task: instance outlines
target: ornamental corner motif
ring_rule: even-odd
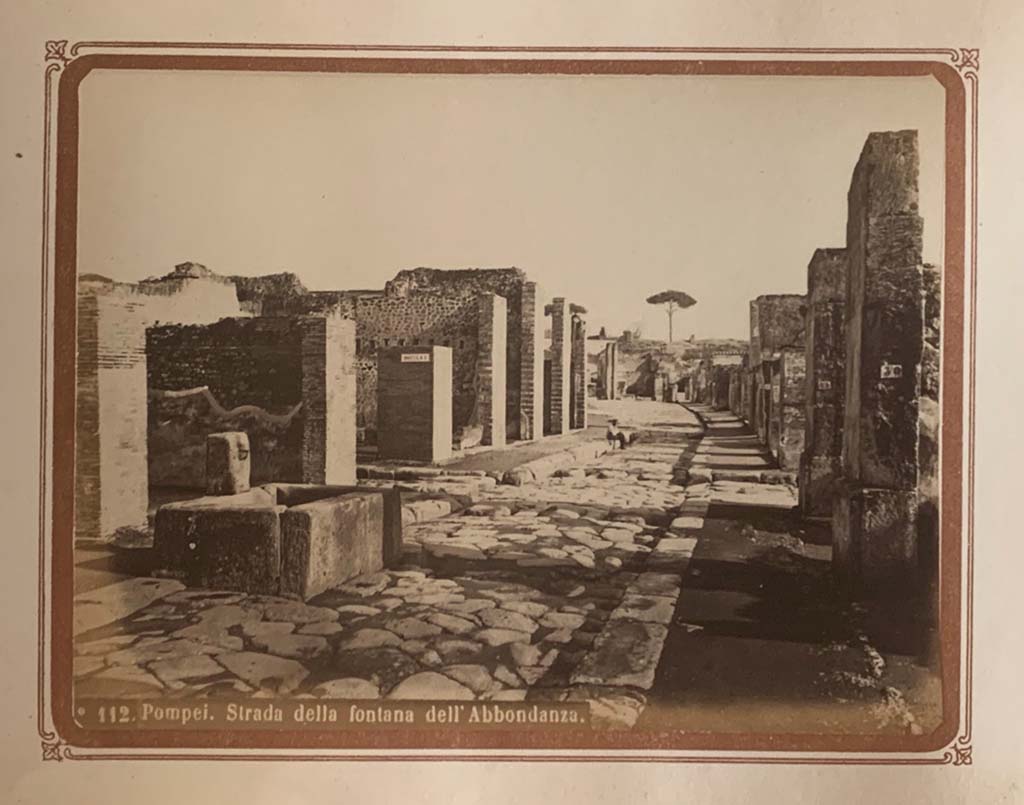
[[[44,61],[49,64],[55,62],[60,67],[66,66],[71,59],[68,53],[68,40],[64,39],[60,40],[48,40],[45,44],[45,57]]]
[[[972,70],[976,72],[980,70],[980,49],[976,48],[960,48],[954,54],[952,58],[953,65],[962,73]]]

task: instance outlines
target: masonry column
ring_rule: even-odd
[[[514,431],[520,441],[541,438],[544,433],[544,310],[540,302],[540,287],[534,282],[523,282],[521,289],[521,319],[519,397],[518,408],[508,410],[508,414],[515,426]]]
[[[817,249],[808,266],[808,288],[805,336],[806,374],[806,439],[799,472],[799,499],[801,512],[808,517],[831,517],[833,504],[842,472],[842,451],[846,348],[845,335],[845,305],[847,270],[846,249]]]
[[[916,131],[873,133],[868,137],[854,172],[848,196],[847,250],[846,371],[843,455],[844,484],[834,509],[834,560],[838,572],[863,592],[904,594],[913,591],[917,578],[918,550],[917,520],[919,495],[920,383],[924,338],[922,239],[923,222],[918,213],[918,152]]]
[[[76,417],[76,491],[75,524],[77,538],[109,540],[120,527],[143,527],[147,520],[148,491],[147,440],[147,390],[144,304],[128,296],[112,294],[81,294],[78,306],[78,331]]]
[[[300,320],[302,343],[302,408],[303,412],[302,477],[304,483],[337,484],[354,484],[356,479],[356,386],[355,363],[355,321],[334,316],[326,317],[307,316]]]
[[[450,458],[452,453],[452,348],[439,346],[387,347],[378,352],[378,442],[379,458],[386,460],[411,460],[435,462]]]
[[[570,428],[575,429],[582,429],[587,427],[587,381],[586,324],[581,315],[577,313],[572,316],[572,345],[571,352],[572,386],[570,421]]]
[[[506,445],[506,359],[507,337],[507,304],[504,297],[491,293],[481,294],[478,300],[478,314],[479,328],[477,366],[477,403],[482,429],[481,444],[499,447]]]
[[[780,351],[779,366],[780,377],[779,382],[780,398],[776,414],[778,418],[778,453],[777,457],[780,468],[787,471],[797,471],[805,442],[806,413],[805,406],[806,367],[804,350],[796,348],[784,348]]]
[[[564,298],[555,298],[547,308],[547,312],[551,315],[551,330],[552,336],[551,349],[550,392],[548,403],[550,418],[550,432],[554,435],[568,433],[570,426],[571,367],[572,343],[572,318],[569,305]]]

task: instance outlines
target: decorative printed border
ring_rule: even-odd
[[[37,721],[43,760],[246,760],[335,761],[343,760],[558,761],[820,765],[970,765],[972,761],[976,309],[977,279],[979,49],[973,48],[813,48],[434,46],[85,41],[47,40],[44,53],[43,175],[41,273],[40,475],[39,479]],[[532,72],[548,72],[544,65],[576,63],[579,72],[593,72],[594,65],[621,64],[630,75],[656,71],[637,68],[682,60],[700,67],[698,74],[737,73],[736,65],[757,66],[759,74],[801,75],[809,64],[823,67],[814,74],[857,75],[933,75],[946,87],[946,219],[951,221],[951,210],[963,213],[958,232],[947,231],[943,271],[962,254],[963,283],[956,296],[943,294],[943,386],[951,377],[967,388],[967,408],[952,394],[943,393],[943,443],[951,423],[965,474],[962,488],[943,482],[943,497],[955,498],[949,512],[959,521],[951,524],[943,501],[943,546],[949,529],[959,529],[957,544],[942,549],[941,607],[955,611],[942,619],[943,660],[951,660],[956,672],[943,680],[944,705],[949,705],[948,682],[953,681],[958,728],[953,739],[939,748],[847,752],[809,748],[803,751],[743,750],[723,752],[639,747],[635,750],[570,748],[437,751],[356,749],[320,752],[255,743],[256,751],[223,747],[244,745],[244,738],[203,751],[177,737],[166,746],[153,739],[135,742],[129,737],[110,749],[74,736],[57,709],[70,699],[60,686],[71,681],[54,645],[54,631],[68,630],[57,600],[60,581],[70,590],[70,578],[63,578],[57,532],[64,509],[58,511],[53,495],[60,463],[73,454],[73,438],[56,443],[62,413],[54,409],[58,364],[67,362],[68,345],[55,336],[59,255],[58,160],[69,155],[56,133],[60,116],[59,89],[70,68],[97,58],[114,57],[112,66],[130,68],[133,57],[167,60],[215,59],[217,69],[268,70],[277,62],[346,61],[351,69],[392,60],[418,73],[439,60],[439,53],[450,71],[469,72],[490,60],[513,61]],[[949,327],[948,306],[958,302],[962,308],[961,331]],[[959,141],[950,142],[950,132],[961,132]],[[958,93],[963,98],[959,106],[950,99]],[[952,564],[957,578],[945,578]]]

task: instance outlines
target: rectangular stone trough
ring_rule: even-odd
[[[361,573],[374,572],[399,560],[403,535],[400,490],[323,485],[269,484],[239,494],[207,497],[161,506],[156,515],[155,549],[163,568],[180,575],[188,586],[262,594],[299,596],[304,601]]]

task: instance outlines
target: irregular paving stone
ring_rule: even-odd
[[[339,651],[335,656],[334,666],[347,676],[363,678],[372,681],[383,691],[388,690],[404,678],[419,671],[420,667],[416,660],[397,648],[374,648],[354,651]]]
[[[332,622],[314,622],[306,625],[299,629],[299,634],[306,635],[314,635],[327,636],[335,634],[344,630],[340,624]]]
[[[385,629],[367,628],[359,631],[339,645],[339,651],[377,648],[391,646],[398,646],[401,642],[401,638],[396,634]]]
[[[524,665],[536,665],[541,661],[542,651],[538,646],[524,643],[513,643],[510,647],[510,651],[512,658],[517,666]]]
[[[269,621],[287,621],[297,624],[301,624],[324,621],[333,621],[337,619],[338,615],[337,611],[330,608],[313,606],[295,601],[282,601],[270,604],[264,607],[264,618]]]
[[[438,653],[432,649],[426,651],[422,654],[418,658],[421,663],[429,667],[437,667],[443,664],[443,661]]]
[[[537,623],[525,615],[502,608],[482,610],[479,614],[480,619],[486,626],[501,629],[532,633],[538,629]]]
[[[634,537],[634,532],[630,530],[621,528],[606,528],[601,533],[601,537],[606,540],[617,543],[632,542]]]
[[[427,616],[426,620],[435,625],[440,627],[446,631],[456,634],[465,634],[475,630],[479,627],[474,622],[467,619],[444,613],[434,613]]]
[[[425,550],[430,554],[436,557],[450,557],[480,561],[486,560],[486,555],[480,548],[470,544],[458,544],[449,542],[444,544],[436,543],[431,543],[424,546]]]
[[[655,673],[667,633],[664,625],[627,620],[610,621],[570,679],[573,684],[591,684],[615,686],[629,686],[649,690],[653,684]]]
[[[457,638],[441,638],[434,642],[434,648],[446,662],[457,662],[475,657],[483,650],[483,645],[475,641]]]
[[[498,665],[494,671],[494,678],[509,687],[514,688],[518,688],[523,686],[523,681],[519,676],[504,665]]]
[[[668,625],[672,620],[675,608],[675,599],[659,596],[647,596],[636,594],[627,594],[617,608],[611,613],[610,618],[615,619],[629,619]]]
[[[218,605],[199,613],[199,621],[174,632],[172,636],[196,640],[238,650],[242,647],[239,639],[228,634],[226,629],[243,623],[260,621],[260,613],[234,605]]]
[[[485,666],[477,664],[458,664],[443,668],[442,672],[479,694],[491,690],[495,684],[493,679]]]
[[[573,633],[570,629],[562,628],[551,632],[544,637],[542,642],[547,642],[563,644],[568,643],[572,640]]]
[[[257,621],[255,622],[247,622],[242,624],[242,630],[243,634],[249,637],[258,637],[275,634],[288,634],[295,630],[295,624],[284,622],[277,622]]]
[[[543,511],[544,516],[555,517],[563,519],[570,519],[574,520],[580,518],[580,513],[570,509],[556,507]]]
[[[498,646],[515,642],[530,642],[530,636],[529,632],[497,628],[488,628],[476,633],[475,638],[491,646]]]
[[[540,621],[541,626],[557,629],[577,629],[584,623],[585,619],[584,615],[564,612],[549,612]]]
[[[136,643],[124,649],[119,650],[106,656],[106,663],[111,666],[144,664],[152,661],[170,659],[206,653],[215,653],[220,650],[217,647],[185,639],[149,638],[142,638]]]
[[[548,612],[550,608],[546,605],[538,602],[528,601],[510,601],[502,604],[502,609],[522,614],[532,618],[537,618],[542,616]]]
[[[433,624],[423,621],[418,618],[407,617],[391,621],[385,624],[387,629],[404,638],[411,639],[429,637],[441,634],[442,628]]]
[[[279,694],[286,694],[295,690],[307,676],[309,672],[302,664],[294,660],[255,652],[238,652],[240,653],[221,654],[216,656],[217,661],[229,671],[256,688],[268,688]]]
[[[207,655],[198,655],[154,662],[149,665],[150,672],[163,682],[170,685],[187,680],[205,678],[224,673],[224,668]]]
[[[529,666],[518,666],[516,670],[518,675],[530,686],[536,685],[545,675],[550,668],[543,666],[531,665]]]
[[[342,615],[354,615],[373,616],[378,614],[382,611],[379,607],[355,604],[350,604],[337,607],[338,613]]]
[[[380,692],[376,684],[365,679],[350,677],[345,677],[326,681],[316,686],[312,691],[314,695],[324,698],[363,700],[380,698]]]
[[[667,537],[660,540],[655,548],[655,552],[660,553],[681,553],[691,555],[698,541],[696,538],[671,537]]]
[[[73,634],[78,635],[121,619],[144,608],[155,601],[184,589],[185,585],[178,581],[143,577],[124,580],[75,596],[73,610]]]
[[[609,556],[604,558],[604,563],[608,566],[612,568],[622,568],[622,561],[619,557]]]
[[[476,697],[471,689],[449,677],[433,671],[425,671],[410,676],[398,684],[388,695],[388,699],[405,700],[472,700]]]
[[[595,568],[595,560],[592,554],[581,554],[583,553],[573,555],[573,560],[579,565],[585,568],[591,569]]]
[[[278,656],[300,659],[308,659],[317,657],[327,652],[328,644],[324,638],[316,635],[288,634],[272,634],[258,637],[253,639],[253,643],[257,648]]]

